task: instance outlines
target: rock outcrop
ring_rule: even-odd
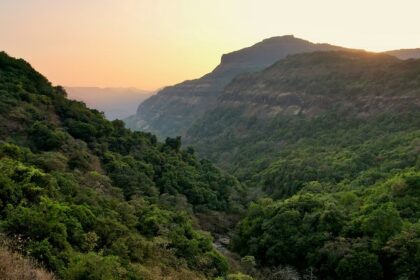
[[[149,131],[161,137],[174,136],[180,135],[184,136],[187,129],[190,128],[194,121],[200,117],[207,111],[214,106],[215,102],[225,86],[235,77],[240,74],[259,71],[269,66],[279,60],[289,55],[298,53],[318,51],[338,50],[343,48],[327,44],[317,44],[297,38],[291,35],[275,37],[264,40],[250,47],[239,50],[222,56],[221,63],[210,73],[198,79],[186,81],[176,85],[167,87],[145,101],[139,106],[136,115],[130,117],[125,120],[128,127],[137,130]]]

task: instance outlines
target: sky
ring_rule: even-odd
[[[269,37],[291,34],[313,42],[327,43],[373,51],[420,47],[420,0],[351,0],[205,0],[0,0],[0,49],[15,57],[24,58],[56,85],[73,86],[135,87],[147,90],[153,90],[189,79],[197,78],[209,72],[219,63],[221,55],[250,45]]]

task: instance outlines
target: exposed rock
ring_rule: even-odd
[[[277,37],[269,38],[249,47],[223,55],[220,64],[210,73],[198,79],[186,81],[176,85],[167,87],[145,101],[138,107],[136,115],[131,116],[125,120],[128,127],[137,130],[149,131],[163,138],[168,136],[172,137],[180,135],[185,136],[187,130],[191,128],[195,121],[214,108],[218,98],[222,93],[224,88],[238,75],[242,75],[241,82],[243,87],[251,86],[253,91],[258,91],[258,100],[246,100],[250,102],[265,103],[269,107],[265,114],[271,116],[276,112],[280,111],[291,115],[300,113],[311,114],[319,113],[321,109],[313,107],[309,108],[302,108],[300,104],[290,104],[290,108],[283,108],[289,102],[296,103],[299,98],[299,94],[295,93],[286,98],[274,96],[270,92],[269,96],[264,94],[267,84],[256,84],[251,74],[246,75],[246,73],[255,73],[290,55],[318,51],[349,50],[342,47],[326,44],[317,44],[297,38],[291,35]],[[420,58],[420,49],[407,49],[385,52],[401,59]],[[282,106],[276,106],[280,102]]]
[[[133,129],[149,131],[156,134],[161,137],[183,135],[196,119],[202,116],[205,112],[214,107],[217,97],[221,94],[224,87],[235,77],[239,74],[257,72],[269,66],[280,59],[284,58],[288,55],[305,52],[311,52],[319,50],[338,50],[343,48],[327,44],[315,44],[289,35],[287,36],[275,37],[264,40],[250,47],[239,50],[222,56],[221,63],[210,73],[199,79],[186,81],[176,85],[167,87],[145,101],[138,107],[137,114],[126,119],[127,126]]]
[[[276,124],[304,120],[311,121],[326,115],[336,117],[338,122],[348,118],[358,122],[369,121],[383,115],[396,117],[404,113],[409,121],[420,109],[420,60],[401,60],[393,56],[359,51],[333,51],[329,52],[315,52],[290,56],[257,73],[241,75],[235,78],[224,90],[217,100],[217,104],[196,121],[186,134],[183,141],[187,145],[192,145],[199,155],[213,160],[225,169],[227,163],[232,172],[237,165],[246,165],[246,158],[243,157],[245,146],[249,145],[258,151],[258,140],[269,144],[263,144],[260,153],[264,154],[268,149],[275,150],[282,146],[281,127]]]

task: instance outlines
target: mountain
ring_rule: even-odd
[[[370,125],[370,121],[387,122],[386,118],[394,118],[394,123],[401,118],[400,129],[410,128],[418,128],[419,122],[412,117],[418,115],[420,104],[420,90],[418,86],[419,61],[415,60],[404,61],[388,55],[354,51],[350,52],[316,52],[308,54],[294,55],[280,61],[258,73],[240,75],[229,84],[218,98],[215,107],[204,114],[186,134],[185,141],[194,147],[199,154],[210,159],[241,177],[253,176],[260,168],[248,170],[247,167],[260,164],[265,170],[268,158],[277,159],[290,145],[295,147],[300,138],[318,136],[314,129],[323,124],[320,133],[335,133],[350,124],[356,128],[363,125]],[[260,160],[250,160],[264,157],[265,164]]]
[[[223,55],[220,63],[211,73],[207,74],[200,78],[195,80],[186,81],[176,85],[164,88],[155,95],[145,101],[138,107],[136,115],[128,118],[125,121],[128,127],[137,130],[142,130],[151,132],[161,137],[184,135],[186,131],[196,119],[203,115],[207,110],[213,106],[225,86],[236,76],[242,73],[259,71],[269,66],[275,62],[289,55],[304,52],[311,52],[319,50],[338,50],[343,48],[326,44],[315,44],[289,35],[287,36],[275,37],[264,40],[250,47]]]
[[[139,105],[136,114],[125,119],[127,126],[134,130],[149,131],[161,138],[179,136],[185,136],[186,131],[192,126],[196,119],[200,118],[206,111],[213,107],[224,88],[233,78],[240,74],[259,71],[288,56],[293,54],[317,51],[346,50],[346,48],[327,44],[312,43],[302,39],[296,38],[292,35],[287,35],[266,39],[254,45],[222,56],[220,64],[211,72],[198,79],[185,81],[179,84],[165,88]],[[403,49],[385,52],[401,59],[420,58],[420,49]]]
[[[248,194],[254,202],[250,204],[246,215],[238,224],[231,238],[231,248],[247,260],[252,272],[252,262],[260,269],[259,279],[274,279],[271,275],[294,275],[292,279],[313,279],[313,274],[319,279],[419,279],[420,222],[420,60],[401,60],[389,55],[364,52],[334,51],[292,55],[257,73],[243,74],[233,79],[218,98],[215,105],[202,116],[187,133],[185,139],[199,155],[210,159],[223,169],[232,172],[249,190]]]
[[[416,59],[420,58],[420,48],[415,48],[417,49],[405,49],[395,50],[384,52],[387,54],[395,56],[401,59]]]
[[[67,93],[69,98],[72,99],[84,102],[91,108],[93,108],[105,113],[106,117],[111,120],[118,119],[123,119],[133,114],[136,110],[139,104],[154,94],[154,92],[146,91],[134,88],[112,88],[90,87],[65,87]]]
[[[241,197],[242,188],[236,179],[221,172],[208,161],[196,159],[192,150],[183,150],[179,139],[167,139],[165,143],[157,142],[156,137],[148,133],[133,132],[125,128],[122,120],[109,121],[97,110],[88,109],[84,103],[67,99],[65,90],[61,87],[54,87],[24,60],[10,57],[5,52],[0,53],[0,233],[12,239],[13,249],[36,260],[61,279],[175,279],[210,279],[227,273],[228,267],[226,259],[213,248],[211,235],[200,230],[199,216],[207,221],[216,215],[227,217],[240,211],[242,206]]]

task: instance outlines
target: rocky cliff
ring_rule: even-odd
[[[223,89],[233,78],[239,74],[259,71],[269,66],[280,59],[284,58],[288,55],[305,52],[311,52],[319,50],[337,50],[343,48],[327,44],[316,44],[289,35],[287,36],[275,37],[264,40],[250,47],[239,50],[222,56],[221,63],[210,73],[198,79],[183,82],[179,84],[165,88],[141,104],[138,108],[136,115],[130,117],[126,119],[127,126],[133,129],[138,130],[150,131],[161,137],[183,135],[196,119],[202,116],[208,109],[213,107],[218,97],[221,93]]]
[[[217,105],[205,113],[188,131],[183,141],[193,146],[199,154],[212,160],[241,177],[266,169],[294,144],[306,137],[322,142],[334,139],[333,143],[339,143],[343,131],[355,129],[358,140],[369,141],[367,135],[377,133],[382,136],[381,129],[390,126],[393,132],[402,129],[420,127],[419,119],[420,105],[420,60],[402,60],[389,55],[364,52],[334,51],[292,55],[257,73],[240,75],[231,82],[217,99]],[[366,126],[366,132],[360,135],[361,126]],[[321,140],[317,133],[327,138]]]
[[[198,79],[186,81],[176,85],[165,88],[139,105],[136,114],[124,120],[130,129],[152,132],[162,138],[169,136],[172,137],[180,135],[185,136],[186,131],[206,112],[214,107],[225,86],[240,74],[257,72],[290,55],[301,53],[307,53],[316,51],[349,50],[342,47],[326,44],[318,44],[297,38],[291,35],[268,38],[250,47],[223,55],[220,64],[210,73]],[[384,53],[403,59],[420,58],[420,49],[403,49],[401,50],[389,51]]]

